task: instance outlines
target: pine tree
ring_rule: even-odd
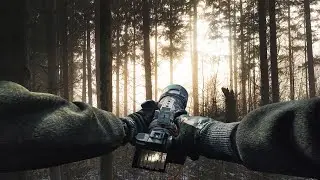
[[[125,117],[128,113],[128,65],[129,57],[128,53],[129,49],[129,40],[128,29],[129,23],[130,22],[126,21],[125,24],[125,30],[124,28],[125,33],[123,38],[124,42],[124,60],[123,71],[124,87],[123,92],[124,100],[123,105],[124,103],[124,115]],[[128,18],[127,13],[124,14],[126,14],[125,17],[127,21],[129,19]]]
[[[261,87],[260,85],[261,91],[260,89],[261,97],[261,105],[265,105],[269,103],[269,88],[268,69],[267,51],[266,38],[266,12],[265,10],[266,6],[265,1],[259,0],[258,3],[259,24],[259,32],[260,52],[260,60],[261,80]]]
[[[287,3],[288,9],[287,8],[288,14],[287,20],[288,24],[288,55],[289,67],[290,85],[290,99],[293,100],[295,99],[295,89],[294,72],[294,65],[292,48],[292,44],[291,27],[291,7],[290,0],[288,0],[288,5]]]
[[[93,97],[92,86],[92,67],[91,50],[91,37],[90,20],[88,15],[87,17],[86,27],[87,39],[87,44],[86,42],[87,48],[87,72],[88,78],[87,76],[88,82],[88,101],[89,105],[91,105],[93,104],[92,95]]]
[[[28,88],[30,73],[27,67],[28,63],[26,54],[27,56],[26,29],[26,23],[28,19],[26,19],[26,1],[12,0],[3,0],[1,4],[0,10],[2,14],[0,18],[2,23],[6,24],[7,28],[1,28],[0,33],[1,39],[1,43],[5,43],[5,46],[1,46],[0,51],[1,64],[0,69],[0,80],[4,80],[11,81],[18,83]],[[14,172],[12,173],[0,173],[0,179],[21,180],[26,180],[26,172]]]
[[[62,59],[63,77],[63,97],[67,100],[69,100],[69,77],[68,79],[69,74],[69,70],[68,53],[68,34],[67,36],[68,31],[67,12],[67,7],[68,3],[67,0],[60,0],[61,5],[60,18],[60,25],[61,37],[62,43],[61,41],[62,47]]]
[[[164,11],[162,19],[164,19],[163,25],[167,28],[166,29],[163,33],[164,37],[169,40],[169,45],[162,48],[163,53],[164,57],[168,57],[170,61],[170,84],[174,83],[173,82],[173,65],[174,59],[179,59],[184,49],[184,41],[185,37],[183,20],[180,16],[184,14],[186,1],[185,2],[181,0],[168,0],[170,1],[165,1],[162,6],[164,6],[162,10],[163,11]]]
[[[83,34],[83,45],[82,49],[83,53],[82,64],[82,101],[85,102],[86,102],[87,96],[87,90],[86,92],[87,86],[86,87],[87,83],[87,51],[86,46],[87,48],[86,44],[87,42],[86,31],[84,31]],[[86,22],[85,18],[84,21],[85,22]]]
[[[193,115],[199,115],[199,106],[198,87],[198,59],[197,40],[197,34],[198,36],[197,30],[198,12],[197,14],[198,0],[193,0],[192,4],[193,8],[193,49],[192,69],[192,86],[193,92],[192,90],[193,98]]]
[[[308,0],[304,0],[304,5],[305,17],[306,27],[307,45],[308,68],[309,84],[309,92],[310,98],[315,97],[315,81],[316,81],[314,73],[314,62],[313,58],[312,39],[312,32],[311,28],[310,11],[310,1]]]
[[[55,10],[54,5],[55,1],[49,1],[47,2],[46,3],[46,26],[47,44],[48,64],[48,92],[52,94],[57,94],[57,67],[56,46],[57,48],[56,41],[57,37],[56,28],[55,16],[54,12]]]
[[[154,33],[155,39],[154,44],[155,48],[154,57],[154,82],[155,90],[154,99],[157,100],[158,96],[158,10],[159,2],[160,1],[156,0],[154,2],[154,10],[155,18],[154,16],[155,31],[155,35]]]
[[[135,113],[136,109],[136,33],[137,35],[136,31],[136,27],[137,23],[136,16],[137,15],[134,10],[133,17],[132,25],[133,27],[133,52],[132,57],[133,55],[132,59],[133,67],[133,110]],[[134,1],[133,4],[133,9],[136,9],[136,6]]]
[[[120,30],[120,25],[117,25],[116,30],[116,116],[119,116],[120,110],[120,66],[121,62],[120,57],[120,34],[121,28]],[[117,18],[118,22],[116,23],[119,23],[119,18],[118,20]]]
[[[245,17],[243,13],[243,7],[242,0],[240,0],[240,40],[241,64],[241,95],[242,109],[242,113],[245,114],[247,113],[247,109],[246,88],[246,79],[247,81],[246,75],[247,71],[245,61],[244,42],[245,44],[244,37],[244,25]]]
[[[270,43],[271,65],[271,69],[272,89],[272,97],[273,103],[279,102],[280,101],[279,92],[279,87],[278,72],[277,49],[277,40],[276,23],[276,19],[275,4],[275,0],[269,0],[269,4],[270,28]]]
[[[99,84],[100,92],[100,105],[101,109],[103,109],[107,111],[112,112],[112,57],[111,46],[112,42],[111,37],[112,32],[111,31],[112,20],[111,11],[111,0],[95,0],[96,12],[95,11],[96,18],[96,30],[98,30],[96,42],[98,41],[99,45],[95,47],[100,48],[95,51],[100,53],[97,55],[99,63],[99,69],[100,75],[97,84]],[[100,179],[103,180],[108,179],[112,179],[112,154],[101,156],[100,165]]]
[[[231,17],[232,19],[231,13],[232,9],[231,8],[231,0],[227,0],[227,4],[228,16],[227,15],[228,21],[228,34],[229,50],[229,73],[230,89],[233,89],[233,63],[232,46],[232,28]]]
[[[143,19],[143,24],[142,28],[143,34],[143,44],[144,58],[145,78],[146,98],[147,99],[152,99],[152,89],[151,72],[151,68],[150,49],[150,4],[149,0],[144,0],[143,3],[142,11]]]
[[[48,93],[55,94],[59,93],[58,92],[58,87],[57,89],[58,84],[57,79],[58,76],[57,71],[58,70],[57,63],[56,49],[57,45],[57,37],[55,15],[54,13],[55,9],[54,7],[55,1],[46,1],[46,26],[47,44],[48,66]],[[58,167],[53,167],[49,168],[50,174],[50,178],[54,180],[61,180],[61,170],[60,166],[56,166]]]

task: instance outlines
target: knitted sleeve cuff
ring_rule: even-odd
[[[124,129],[125,131],[125,137],[123,143],[124,144],[126,144],[128,142],[132,143],[132,141],[134,138],[134,137],[137,133],[136,127],[135,123],[131,117],[122,117],[124,118],[119,118],[122,120]]]
[[[200,154],[200,155],[204,156],[208,158],[212,158],[220,160],[230,161],[235,162],[239,162],[238,154],[235,146],[232,139],[234,139],[235,132],[239,123],[225,123],[217,121],[214,121],[214,122],[207,125],[206,127],[201,130],[199,138]]]

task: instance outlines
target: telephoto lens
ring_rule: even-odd
[[[179,85],[174,84],[170,85],[164,89],[158,104],[159,108],[155,113],[153,120],[149,127],[149,133],[141,133],[137,134],[136,139],[135,148],[135,152],[133,160],[132,167],[137,168],[145,169],[154,171],[165,172],[166,167],[167,163],[184,164],[186,157],[178,157],[174,155],[170,154],[170,146],[171,146],[173,137],[177,136],[178,134],[177,126],[175,125],[174,120],[175,113],[182,110],[185,110],[187,104],[188,98],[188,93],[185,88]]]

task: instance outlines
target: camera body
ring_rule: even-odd
[[[132,165],[135,168],[139,168],[161,172],[165,172],[166,167],[167,163],[184,164],[186,157],[171,153],[172,151],[170,150],[172,143],[173,138],[178,135],[178,130],[174,120],[176,112],[185,109],[187,104],[188,98],[188,94],[186,90],[182,86],[178,85],[171,85],[166,88],[161,96],[158,104],[159,110],[156,111],[152,122],[149,127],[149,133],[141,133],[137,134],[135,144],[135,152]]]

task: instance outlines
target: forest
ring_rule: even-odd
[[[11,62],[1,62],[3,67],[11,63],[15,65],[16,80],[33,91],[51,93],[62,97],[70,101],[81,101],[102,109],[112,112],[118,117],[125,116],[140,109],[140,104],[147,99],[158,99],[164,87],[174,83],[182,85],[190,92],[187,110],[192,115],[207,116],[225,122],[239,121],[249,112],[261,106],[278,102],[311,98],[320,95],[320,1],[316,0],[29,0],[15,1],[5,0],[1,8],[1,16],[11,17],[1,19],[6,26],[1,29],[1,40],[8,53],[14,54]],[[130,168],[134,149],[129,143],[106,156],[44,169],[12,173],[11,179],[23,180],[130,179],[181,179],[186,180],[199,179],[262,180],[266,179],[298,180],[303,178],[251,171],[240,165],[201,157],[198,161],[187,160],[186,165],[170,165],[167,173],[153,172]],[[4,37],[10,33],[16,33],[15,40]],[[27,81],[23,80],[26,76],[30,77]]]

